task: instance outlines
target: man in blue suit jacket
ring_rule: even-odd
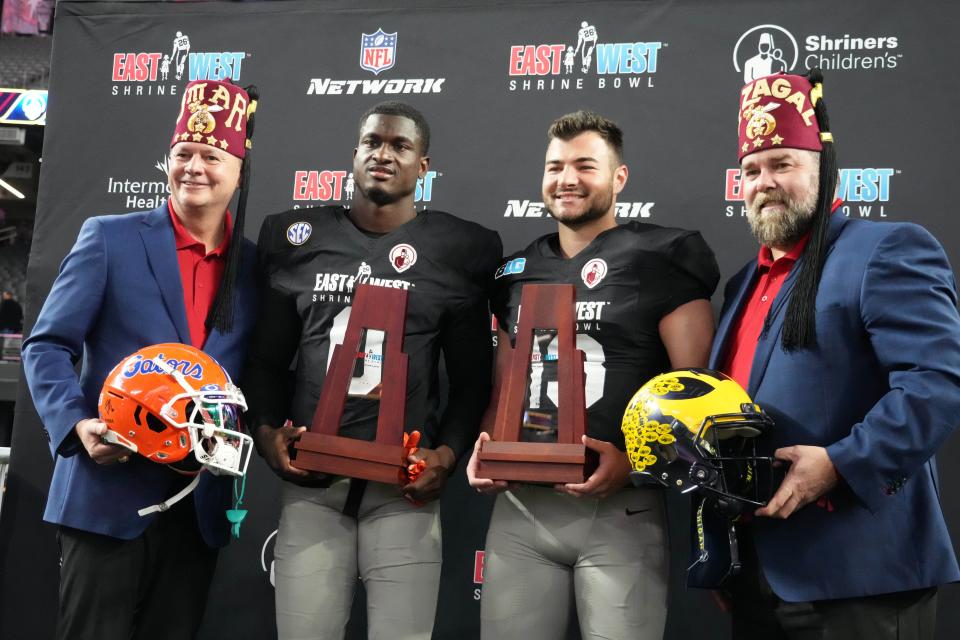
[[[187,85],[170,152],[170,201],[151,211],[87,219],[55,282],[22,352],[26,378],[56,462],[44,518],[60,526],[61,578],[57,633],[59,638],[193,638],[201,620],[219,546],[226,544],[231,480],[203,473],[194,494],[167,510],[142,517],[136,511],[169,499],[190,481],[163,466],[102,440],[107,426],[98,419],[98,396],[108,372],[126,356],[150,344],[173,342],[191,344],[213,356],[235,379],[245,358],[245,343],[254,319],[253,244],[243,238],[242,193],[233,232],[227,206],[246,174],[244,161],[255,103],[244,89],[224,83],[196,82]],[[82,355],[83,364],[78,381],[73,365]],[[171,594],[176,594],[175,612],[171,610]]]
[[[729,583],[735,638],[933,638],[937,585],[960,579],[958,566],[940,506],[934,453],[952,432],[960,414],[960,328],[954,277],[940,244],[926,231],[915,224],[849,220],[836,210],[837,171],[818,69],[805,76],[776,75],[757,79],[743,88],[739,120],[742,181],[750,226],[762,246],[758,256],[729,281],[710,364],[738,380],[776,423],[766,442],[777,458],[791,463],[783,482],[767,505],[738,527],[743,571]]]

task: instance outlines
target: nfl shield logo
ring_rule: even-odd
[[[372,34],[363,33],[360,57],[360,64],[362,68],[377,74],[385,70],[392,68],[395,64],[397,36],[397,32],[386,34],[381,28],[378,31]]]

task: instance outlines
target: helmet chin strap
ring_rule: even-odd
[[[204,466],[193,478],[191,482],[180,491],[163,502],[147,507],[138,510],[138,515],[145,516],[153,513],[164,512],[191,493],[198,485],[201,475],[205,468]],[[197,392],[187,381],[180,371],[171,366],[165,361],[159,358],[153,358],[152,362],[165,373],[173,377],[184,391],[189,394],[193,394]],[[201,411],[206,421],[211,419],[201,407]]]
[[[172,506],[187,496],[195,489],[199,482],[203,469],[193,479],[189,484],[176,494],[163,502],[138,510],[138,515],[143,516],[158,512],[165,512]]]

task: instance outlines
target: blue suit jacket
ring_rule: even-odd
[[[140,517],[136,510],[168,499],[183,483],[182,478],[164,466],[136,455],[123,465],[97,465],[85,453],[73,428],[79,420],[97,416],[98,396],[107,374],[122,358],[147,345],[166,342],[191,343],[173,231],[166,203],[153,211],[89,218],[83,225],[76,242],[64,262],[22,352],[26,379],[56,462],[44,517],[49,522],[129,540],[141,534],[156,515]],[[203,347],[236,379],[244,359],[246,342],[254,320],[255,293],[253,278],[255,255],[253,244],[245,240],[242,274],[238,280],[234,331],[226,335],[212,331]],[[200,531],[209,546],[226,544],[228,525],[224,512],[230,500],[231,481],[205,473],[194,494]],[[83,363],[79,381],[73,366],[82,354]]]
[[[772,327],[757,343],[747,392],[777,423],[766,443],[770,449],[797,444],[824,446],[843,480],[830,496],[836,509],[832,513],[811,503],[783,521],[757,517],[752,523],[760,563],[774,592],[787,602],[864,596],[926,587],[959,580],[960,573],[939,502],[939,489],[933,456],[960,419],[960,323],[953,272],[940,245],[925,229],[913,224],[851,220],[833,214],[829,226],[829,249],[816,302],[817,348],[786,353],[780,343],[788,296],[800,268],[797,263],[771,307]],[[729,281],[711,360],[713,368],[725,363],[727,339],[758,275],[754,260]]]

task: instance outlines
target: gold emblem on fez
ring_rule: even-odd
[[[780,103],[769,103],[762,107],[752,107],[744,111],[743,116],[747,121],[745,132],[748,138],[752,140],[759,136],[769,136],[776,128],[777,123],[774,117],[770,112],[780,107]]]
[[[188,105],[192,113],[188,120],[187,127],[190,132],[199,133],[204,135],[212,133],[215,129],[216,123],[212,113],[222,110],[222,107],[218,105],[206,105],[199,102],[193,102]]]

